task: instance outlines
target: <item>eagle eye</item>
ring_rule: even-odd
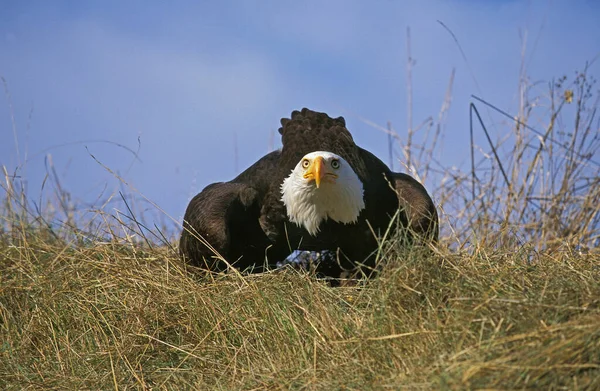
[[[333,169],[339,169],[340,167],[340,163],[338,159],[334,159],[331,161],[331,165]]]
[[[309,167],[310,165],[310,161],[307,159],[303,159],[302,163],[302,167],[305,169]]]

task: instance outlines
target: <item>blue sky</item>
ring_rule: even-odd
[[[175,219],[181,219],[189,199],[209,183],[228,180],[269,151],[281,117],[289,116],[292,110],[307,107],[335,116],[344,115],[357,143],[387,161],[386,135],[361,119],[384,125],[389,120],[402,138],[406,133],[407,114],[406,83],[406,29],[410,26],[412,56],[416,62],[412,70],[414,126],[439,113],[452,69],[456,70],[452,99],[439,158],[446,166],[463,166],[468,163],[468,104],[473,93],[513,113],[518,107],[518,84],[524,46],[526,74],[539,83],[539,94],[547,94],[547,82],[564,74],[571,76],[600,53],[600,3],[593,1],[286,1],[174,2],[152,1],[4,1],[0,3],[0,74],[7,82],[13,109],[4,93],[0,103],[0,163],[26,180],[30,194],[37,199],[47,171],[46,160],[49,154],[64,186],[77,202],[94,203],[126,187],[94,160],[91,155],[124,178],[136,194],[143,194]],[[466,64],[450,34],[436,21],[440,20],[453,31],[467,56]],[[139,160],[113,142],[139,150]],[[505,119],[491,115],[485,118],[503,124]],[[599,60],[589,70],[598,77]],[[13,138],[13,117],[17,139]]]

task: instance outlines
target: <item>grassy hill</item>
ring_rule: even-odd
[[[173,252],[162,249],[143,251],[113,242],[78,248],[61,242],[44,241],[35,235],[20,244],[0,246],[0,386],[4,389],[314,389],[379,390],[404,388],[421,389],[600,389],[600,254],[563,251],[538,253],[533,261],[524,253],[485,249],[468,252],[437,251],[428,257],[419,251],[391,250],[382,276],[356,287],[332,288],[310,276],[290,269],[246,278],[232,273],[213,279],[186,272]]]

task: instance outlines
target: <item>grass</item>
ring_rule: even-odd
[[[562,252],[540,254],[535,263],[514,252],[480,250],[472,254],[441,251],[427,257],[415,250],[390,249],[400,261],[388,266],[380,277],[355,288],[332,288],[304,273],[287,270],[245,277],[229,274],[210,279],[189,274],[171,250],[133,251],[130,247],[111,243],[86,247],[32,240],[1,248],[0,385],[2,389],[337,389],[464,389],[468,388],[507,389],[600,389],[600,253],[583,254]]]
[[[48,179],[56,193],[45,198],[51,207],[31,203],[24,189],[23,181],[4,170],[3,205],[0,209],[0,389],[185,389],[246,390],[529,389],[561,390],[600,389],[600,189],[596,153],[600,147],[596,110],[600,102],[593,98],[593,80],[584,69],[572,82],[564,78],[550,84],[549,94],[530,97],[534,87],[522,82],[518,116],[502,126],[506,134],[486,147],[470,145],[483,152],[468,170],[443,167],[436,159],[450,102],[452,80],[438,120],[410,130],[407,142],[398,144],[409,172],[437,184],[430,187],[441,213],[442,239],[436,249],[400,248],[394,239],[383,246],[380,276],[354,286],[334,288],[306,273],[288,268],[248,277],[233,273],[210,276],[195,274],[181,263],[172,238],[137,214],[123,194],[121,209],[112,214],[99,206],[96,211],[74,205],[52,166]],[[389,140],[402,140],[388,124]]]

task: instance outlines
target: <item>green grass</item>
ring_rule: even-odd
[[[582,255],[566,251],[539,254],[535,264],[528,264],[526,257],[510,252],[478,250],[472,254],[437,251],[428,257],[417,251],[399,253],[392,249],[382,276],[356,287],[332,288],[308,275],[291,270],[244,277],[232,274],[209,278],[186,272],[177,257],[166,250],[133,251],[131,247],[112,243],[85,248],[32,240],[0,247],[0,388],[5,389],[315,389],[378,390],[406,388],[421,389],[600,389],[600,254],[592,253]]]

